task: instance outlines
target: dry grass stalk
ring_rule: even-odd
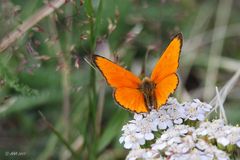
[[[52,12],[60,7],[64,4],[65,4],[66,0],[55,0],[51,2],[50,2],[41,8],[34,14],[26,20],[13,31],[11,32],[2,39],[0,43],[0,52],[2,52],[6,49],[18,39],[27,31],[41,20],[45,17],[52,13]]]

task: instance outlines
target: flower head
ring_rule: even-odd
[[[194,121],[196,120],[203,121],[205,120],[206,113],[209,112],[212,107],[211,105],[204,103],[203,104],[200,100],[196,99],[195,99],[191,102],[187,102],[183,104],[184,108],[185,108],[186,118],[187,119]]]
[[[167,114],[171,120],[172,120],[174,124],[181,124],[183,123],[183,119],[187,118],[186,117],[185,115],[186,115],[185,111],[182,105],[174,98],[170,98],[167,103],[168,104],[164,105],[162,109],[166,110]]]
[[[208,104],[201,102],[197,99],[181,104],[174,98],[169,98],[168,102],[159,109],[157,110],[152,110],[148,113],[140,114],[134,114],[134,118],[124,125],[122,129],[123,133],[119,140],[120,142],[124,144],[124,148],[131,150],[126,158],[130,160],[141,159],[185,160],[190,159],[213,160],[215,159],[224,160],[229,160],[229,152],[232,152],[228,146],[236,146],[240,147],[240,128],[225,124],[223,120],[219,119],[211,121],[205,121],[207,113],[211,110],[212,106]],[[193,125],[189,126],[188,120],[199,123],[195,123],[199,125]],[[218,144],[224,147],[223,148],[217,148]],[[224,149],[225,146],[228,150]]]
[[[131,150],[128,155],[126,159],[126,160],[130,160],[145,159],[151,159],[158,158],[159,160],[163,160],[158,152],[155,151],[150,149],[133,149],[135,150]]]

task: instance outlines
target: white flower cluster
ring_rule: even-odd
[[[214,141],[214,139],[217,143],[218,144],[222,145],[222,147],[225,147],[229,145],[235,145],[240,148],[240,127],[232,126],[228,125],[224,125],[224,121],[220,119],[216,120],[212,121],[214,122],[202,122],[196,131],[196,133],[199,137],[200,136],[208,138],[209,141]]]
[[[205,103],[200,102],[199,100],[195,99],[191,102],[185,103],[186,104],[181,104],[174,98],[169,98],[169,99],[166,105],[162,106],[159,110],[153,110],[149,113],[141,114],[135,114],[134,116],[134,120],[128,121],[130,122],[122,127],[123,134],[120,138],[120,143],[124,143],[124,147],[127,149],[134,149],[138,148],[145,143],[146,140],[152,140],[155,138],[153,133],[159,130],[164,130],[168,128],[170,128],[177,124],[181,124],[185,121],[189,119],[190,120],[194,120],[199,119],[197,120],[203,121],[208,110],[209,112],[211,108],[211,106]]]
[[[124,148],[131,150],[126,158],[130,160],[143,159],[153,159],[184,160],[190,159],[211,160],[215,159],[228,160],[230,155],[227,151],[226,146],[232,145],[232,148],[240,147],[240,127],[225,125],[223,120],[215,120],[212,122],[205,122],[206,116],[212,107],[208,104],[200,102],[197,98],[190,102],[180,104],[175,98],[169,98],[168,102],[158,110],[153,110],[149,113],[141,114],[135,114],[133,119],[128,124],[124,125],[122,129],[123,133],[119,140],[120,142],[124,144]]]
[[[177,125],[172,128],[169,129],[164,132],[163,133],[160,138],[157,139],[155,143],[151,145],[152,149],[152,150],[159,151],[169,158],[171,160],[177,160],[182,159],[186,160],[189,159],[202,159],[207,160],[218,159],[222,159],[226,160],[229,159],[228,154],[225,152],[221,150],[217,149],[217,147],[211,144],[207,143],[207,141],[198,137],[196,133],[196,131],[194,127],[190,127],[187,125]]]

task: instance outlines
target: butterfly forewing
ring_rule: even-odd
[[[141,82],[141,80],[133,74],[120,66],[109,60],[103,57],[96,55],[94,55],[93,58],[94,62],[103,75],[110,86],[116,88],[122,87],[137,88]]]
[[[151,80],[155,82],[156,83],[161,82],[161,80],[171,74],[176,73],[179,63],[179,58],[182,45],[182,34],[180,33],[175,36],[166,49],[163,53],[152,72],[151,76]]]

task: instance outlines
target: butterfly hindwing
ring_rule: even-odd
[[[175,73],[170,75],[169,75],[166,77],[160,82],[156,85],[155,92],[157,103],[157,109],[159,108],[164,104],[165,104],[170,94],[173,93],[176,88],[178,84],[178,77]]]
[[[132,111],[135,112],[139,113],[148,112],[148,110],[145,104],[143,94],[137,89],[128,88],[122,87],[124,88],[117,88],[114,93],[114,97],[117,103],[124,108]]]
[[[131,111],[139,113],[142,112],[146,112],[148,111],[145,104],[143,96],[139,89],[138,89],[141,83],[141,80],[133,74],[120,66],[109,60],[103,57],[94,54],[93,58],[94,62],[101,72],[105,78],[109,85],[115,89],[114,93],[114,97],[117,103],[124,108]]]

